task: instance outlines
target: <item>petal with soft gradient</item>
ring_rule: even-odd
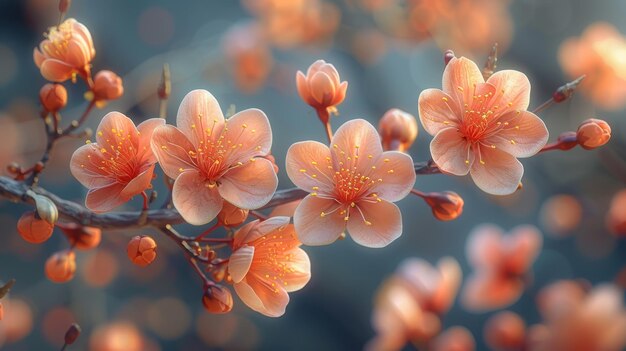
[[[408,155],[404,153],[396,151],[387,151],[382,154],[375,166],[375,168],[370,175],[371,179],[376,182],[375,186],[370,189],[375,192],[381,198],[388,201],[393,202],[399,201],[408,195],[412,189],[416,179],[416,174],[412,158]]]
[[[244,245],[233,252],[230,257],[228,263],[228,272],[234,283],[238,283],[245,278],[249,271],[253,260],[255,251],[255,247],[253,246]]]
[[[314,100],[321,105],[327,105],[331,102],[330,98],[334,96],[336,87],[330,76],[324,72],[318,71],[311,76],[309,82],[310,82],[309,89],[310,87],[310,92]]]
[[[484,79],[481,71],[474,62],[464,57],[454,58],[447,64],[443,74],[442,85],[444,92],[451,96],[456,100],[457,106],[464,106],[464,102],[470,104],[472,101],[474,93],[474,86],[480,83],[484,83]]]
[[[286,171],[290,179],[297,187],[310,192],[329,193],[333,191],[334,187],[333,172],[330,150],[326,145],[315,141],[302,141],[294,144],[288,149],[286,157]]]
[[[283,288],[277,287],[272,287],[271,283],[256,277],[247,277],[242,281],[234,285],[235,290],[239,297],[248,307],[260,313],[270,317],[277,317],[282,316],[285,312],[286,307],[289,301],[289,295]]]
[[[355,242],[366,247],[379,248],[386,246],[399,237],[402,233],[402,221],[400,209],[394,204],[383,200],[375,203],[362,201],[357,204],[355,208],[351,209],[350,216],[347,227],[350,235]]]
[[[336,170],[343,168],[350,169],[354,169],[357,173],[366,174],[370,172],[372,166],[377,160],[383,152],[380,137],[374,126],[365,120],[361,119],[353,119],[343,124],[336,132],[332,139],[330,148],[333,165]]]
[[[216,140],[221,134],[224,123],[224,117],[219,104],[214,96],[206,90],[198,89],[190,92],[184,97],[179,107],[177,115],[177,126],[188,138],[194,146],[199,147],[200,141],[209,140]]]
[[[315,246],[320,245],[325,245],[335,242],[345,229],[346,222],[342,214],[341,205],[334,200],[319,198],[315,196],[309,195],[305,197],[297,208],[294,215],[294,223],[297,235],[302,244]]]
[[[40,67],[40,71],[43,77],[49,81],[58,82],[63,82],[71,78],[74,71],[73,67],[61,61],[54,59],[45,59],[42,63]]]
[[[496,93],[491,102],[493,106],[497,106],[501,109],[519,110],[524,111],[528,108],[530,97],[531,85],[526,75],[521,72],[513,70],[502,70],[495,73],[488,78],[487,83],[493,84],[496,89]]]
[[[487,140],[487,143],[493,144],[498,148],[516,157],[520,158],[533,156],[545,146],[548,140],[549,134],[544,122],[537,116],[531,112],[523,111],[518,114],[517,112],[511,112],[500,119],[509,121],[509,125],[505,127],[492,137]]]
[[[284,289],[288,292],[296,291],[301,289],[309,282],[311,277],[310,266],[310,259],[304,250],[298,248],[288,252],[289,256],[288,269],[282,276],[283,284]]]
[[[542,243],[542,237],[540,232],[535,226],[529,225],[524,225],[513,228],[509,235],[505,237],[504,247],[503,248],[506,261],[505,271],[511,273],[520,275],[525,273],[530,267],[535,260],[541,249]]]
[[[473,275],[468,278],[463,289],[461,298],[461,302],[467,310],[478,312],[482,312],[499,309],[503,308],[517,301],[523,292],[524,286],[522,279],[499,277],[488,272],[480,272]]]
[[[214,219],[222,208],[223,200],[219,193],[214,185],[209,184],[207,180],[197,171],[187,171],[180,174],[174,183],[172,197],[174,206],[185,220],[190,224],[195,225],[202,225],[207,223]]]
[[[137,129],[139,133],[139,140],[137,148],[137,157],[140,162],[155,163],[157,160],[151,148],[151,141],[154,130],[158,127],[165,125],[165,120],[161,118],[153,118],[146,120],[138,125]]]
[[[195,147],[179,129],[170,125],[163,125],[155,129],[152,135],[151,142],[151,148],[165,174],[170,178],[175,179],[183,172],[197,169],[195,162],[190,156],[190,151],[194,151]]]
[[[98,188],[110,185],[117,180],[111,177],[110,177],[108,173],[100,169],[101,163],[105,160],[97,145],[91,144],[86,144],[77,149],[72,155],[70,163],[70,170],[73,176],[84,186],[89,189]]]
[[[523,175],[523,166],[515,157],[507,153],[496,148],[495,149],[479,146],[481,163],[477,159],[472,165],[470,173],[475,183],[481,190],[494,195],[506,195],[511,194],[516,191]]]
[[[450,127],[454,127],[458,126],[462,118],[462,114],[456,101],[450,96],[441,90],[437,89],[426,89],[420,93],[418,104],[419,117],[422,125],[427,132],[432,135],[436,135],[441,130]]]
[[[440,131],[432,140],[430,144],[431,153],[433,160],[442,171],[459,176],[467,175],[474,160],[473,154],[470,150],[470,144],[460,132],[455,128],[449,128]]]
[[[150,187],[153,176],[155,165],[153,164],[130,181],[124,188],[120,195],[123,199],[129,199],[136,195],[141,193]]]
[[[34,48],[33,53],[33,59],[37,67],[40,68],[42,64],[45,60],[46,59],[44,55],[42,53],[39,48]]]
[[[224,133],[224,142],[233,146],[226,151],[226,157],[228,163],[233,164],[239,162],[245,162],[254,157],[267,155],[270,151],[272,143],[272,130],[268,119],[264,112],[258,109],[247,109],[234,115],[226,121],[226,130]]]
[[[219,180],[219,184],[218,191],[225,200],[238,207],[244,209],[255,209],[261,207],[269,202],[277,188],[278,180],[273,165],[269,160],[262,158],[256,158],[238,167],[235,167],[227,171]]]
[[[128,201],[127,199],[123,199],[120,195],[124,188],[124,184],[114,183],[113,184],[99,188],[92,189],[87,193],[85,203],[86,207],[92,211],[97,213],[110,211]]]
[[[483,224],[474,228],[469,234],[466,245],[466,255],[468,260],[473,266],[482,268],[497,267],[502,259],[501,239],[502,239],[503,232],[500,227],[490,224]]]
[[[249,223],[242,227],[235,233],[233,247],[236,248],[246,244],[251,243],[263,236],[275,230],[277,230],[288,225],[290,221],[290,217],[280,216],[269,216],[271,217],[263,221],[256,220]]]
[[[123,114],[115,111],[106,114],[102,119],[96,131],[96,140],[98,145],[109,152],[114,152],[120,144],[118,143],[122,142],[125,144],[129,142],[135,150],[139,143],[139,133],[132,120]]]

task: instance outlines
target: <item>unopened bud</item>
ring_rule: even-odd
[[[71,0],[60,0],[58,5],[58,9],[61,14],[66,14],[69,9],[71,5]]]
[[[111,71],[106,70],[102,70],[97,73],[94,78],[93,94],[93,98],[97,101],[101,101],[101,102],[118,99],[123,95],[124,91],[122,79],[118,75]]]
[[[218,215],[218,220],[223,226],[228,227],[234,227],[239,225],[243,223],[247,219],[249,211],[237,207],[225,201],[222,208]]]
[[[70,281],[74,276],[76,269],[75,255],[73,251],[62,251],[54,254],[46,261],[45,270],[46,277],[51,281],[57,283],[64,283]]]
[[[29,243],[38,244],[45,242],[51,237],[55,226],[38,217],[34,211],[30,211],[23,214],[18,221],[17,226],[18,231],[22,238]]]
[[[455,56],[454,52],[451,50],[446,50],[444,53],[443,57],[444,61],[444,65],[447,65]]]
[[[554,102],[559,103],[564,101],[570,98],[574,93],[576,89],[585,77],[584,75],[571,82],[565,84],[559,87],[553,94],[552,98]]]
[[[38,216],[52,225],[54,225],[58,219],[58,210],[56,206],[52,200],[45,196],[37,194],[31,190],[27,190],[26,195],[32,198],[35,202],[36,207]]]
[[[457,218],[463,213],[464,200],[456,193],[449,191],[442,192],[428,193],[423,196],[424,200],[431,208],[434,217],[442,221],[449,221]]]
[[[604,145],[611,139],[611,126],[606,122],[599,119],[588,119],[580,125],[576,133],[578,142],[581,147],[587,150],[595,149]]]
[[[382,145],[384,150],[407,151],[416,139],[418,134],[418,127],[416,118],[412,115],[396,108],[389,110],[384,114],[379,123],[378,130],[381,137]]]
[[[65,336],[64,340],[66,345],[73,345],[80,335],[81,331],[81,329],[79,325],[75,323],[73,323],[68,329],[65,335]]]
[[[169,65],[168,64],[164,64],[161,77],[161,80],[158,87],[157,92],[158,96],[160,100],[167,100],[169,97],[171,93],[171,82]]]
[[[231,311],[233,306],[233,298],[231,292],[227,289],[221,286],[217,285],[209,285],[206,289],[202,299],[203,304],[206,310],[211,313],[218,314],[222,314],[227,313]]]
[[[577,136],[575,132],[565,132],[561,134],[560,134],[557,140],[558,149],[563,150],[569,150],[573,148],[578,145],[578,143]]]
[[[492,76],[495,71],[497,66],[498,56],[498,44],[496,43],[493,45],[484,67],[482,73],[485,80]]]
[[[8,294],[15,283],[17,281],[14,279],[12,279],[10,280],[2,286],[0,286],[0,300]]]
[[[144,267],[152,263],[155,259],[157,255],[156,251],[157,245],[152,237],[144,235],[136,236],[131,239],[127,246],[127,254],[130,260],[135,264],[141,267]]]
[[[524,322],[520,316],[512,312],[504,311],[496,314],[489,318],[484,327],[484,337],[486,342],[491,349],[498,350],[519,350],[523,349],[526,335],[526,327]]]
[[[47,83],[41,88],[39,96],[40,97],[40,101],[45,111],[52,113],[56,112],[62,109],[66,106],[68,96],[67,91],[63,85],[56,83]]]
[[[99,228],[83,226],[79,224],[69,222],[71,223],[57,223],[57,227],[59,227],[66,236],[71,246],[83,250],[93,249],[98,246],[101,241],[101,231]]]
[[[322,60],[316,60],[308,69],[306,75],[302,72],[298,71],[296,77],[297,89],[300,96],[306,103],[317,110],[330,112],[336,110],[336,106],[342,103],[345,98],[348,82],[345,81],[341,82],[339,74],[333,65]],[[325,114],[323,118],[329,117]],[[321,121],[326,123],[327,121]]]

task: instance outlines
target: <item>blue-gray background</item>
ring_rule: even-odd
[[[425,191],[454,190],[465,198],[465,210],[461,218],[450,223],[433,220],[428,207],[417,197],[408,197],[399,204],[403,211],[404,235],[385,249],[375,250],[361,247],[348,240],[328,246],[306,248],[312,262],[312,280],[304,290],[293,294],[285,316],[275,320],[255,314],[237,301],[235,312],[247,327],[234,330],[238,339],[255,338],[250,344],[231,340],[224,349],[254,348],[269,350],[359,350],[374,335],[369,322],[375,290],[405,257],[417,256],[433,262],[444,256],[453,256],[461,263],[465,276],[470,272],[464,254],[465,237],[475,225],[489,221],[508,229],[520,224],[534,223],[540,226],[541,203],[553,194],[573,194],[581,200],[584,212],[583,223],[565,240],[546,236],[543,250],[534,267],[536,281],[511,309],[522,314],[529,324],[540,321],[534,306],[534,295],[540,287],[558,278],[583,278],[595,283],[613,280],[626,261],[624,244],[612,239],[604,227],[604,215],[612,194],[624,186],[597,151],[574,150],[566,153],[553,152],[525,161],[524,192],[504,201],[482,193],[466,178],[440,176],[419,176],[416,187]],[[221,62],[221,36],[229,26],[251,16],[236,1],[94,0],[75,0],[70,14],[90,28],[97,51],[94,67],[114,70],[125,78],[126,96],[93,114],[90,124],[93,128],[106,111],[119,109],[138,121],[157,115],[156,99],[150,96],[163,62],[171,65],[174,82],[168,117],[172,123],[179,102],[190,89],[204,88],[214,93],[224,109],[234,103],[238,110],[255,106],[265,111],[271,120],[274,136],[273,152],[282,170],[286,150],[293,142],[309,139],[324,141],[324,132],[312,111],[300,101],[291,75],[283,83],[267,85],[254,94],[243,94],[233,85]],[[77,350],[87,349],[88,335],[95,325],[119,319],[134,298],[157,299],[170,296],[182,300],[194,319],[204,313],[200,301],[200,285],[189,267],[164,236],[153,233],[165,253],[158,258],[166,263],[155,279],[136,279],[137,272],[125,259],[125,240],[134,233],[108,232],[101,247],[117,254],[121,272],[106,288],[93,288],[83,283],[80,275],[68,284],[56,285],[45,280],[42,267],[49,254],[67,246],[61,234],[36,249],[21,243],[14,229],[16,218],[27,207],[1,202],[0,279],[18,278],[12,297],[27,299],[36,313],[34,329],[24,341],[3,346],[8,350],[57,350],[43,336],[39,317],[58,305],[70,308],[85,331]],[[375,123],[388,108],[396,107],[417,115],[417,97],[422,89],[441,86],[441,49],[428,41],[400,50],[391,48],[375,65],[363,66],[338,44],[327,49],[274,51],[275,60],[292,69],[304,69],[319,57],[333,63],[350,85],[345,103],[340,106],[341,115],[333,120],[335,126],[350,118],[361,117]],[[513,41],[498,67],[522,69],[529,77],[533,87],[531,107],[539,105],[558,86],[567,80],[558,65],[557,52],[560,42],[571,36],[579,36],[586,26],[597,21],[610,21],[626,34],[626,2],[619,0],[516,0],[510,8],[514,25]],[[32,61],[32,51],[47,26],[29,7],[46,1],[0,0],[0,116],[20,120],[22,145],[30,151],[24,158],[31,161],[37,159],[37,146],[43,136],[36,118],[38,89],[44,82]],[[609,120],[614,130],[609,149],[624,157],[624,111],[608,112],[596,109],[579,94],[572,101],[553,107],[542,115],[554,138],[562,131],[575,130],[580,121],[595,116]],[[64,197],[81,201],[85,191],[67,173],[68,154],[81,143],[75,142],[64,147],[65,156],[56,157],[57,167],[46,172],[41,183]],[[184,333],[174,339],[163,338],[153,328],[141,326],[143,332],[164,350],[197,350],[212,349],[200,340],[193,321]],[[469,314],[457,304],[444,318],[444,326],[461,325],[470,328],[482,350],[482,324],[489,314]],[[166,25],[143,24],[160,39],[151,44],[142,38],[141,15],[155,6],[169,13]],[[410,154],[417,160],[428,160],[430,136],[422,130]],[[73,86],[67,116],[77,116],[87,103],[81,97],[83,85]],[[280,189],[292,186],[284,171],[279,172]],[[228,317],[217,317],[200,321],[221,326]],[[139,208],[138,199],[126,207]],[[78,254],[79,267],[85,254]],[[190,235],[198,229],[188,228]],[[134,313],[147,313],[139,308]]]

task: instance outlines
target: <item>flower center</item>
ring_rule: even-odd
[[[118,183],[127,184],[139,174],[140,170],[140,166],[137,159],[137,150],[132,140],[134,131],[124,131],[120,129],[111,129],[111,133],[115,136],[115,140],[107,139],[103,145],[96,144],[101,155],[100,161],[94,161],[90,155],[87,156],[91,163],[100,170],[99,176],[103,175],[109,178],[115,179]],[[98,136],[103,136],[102,131],[98,131]],[[84,167],[83,163],[80,167]]]
[[[69,43],[72,38],[73,34],[73,29],[70,23],[65,22],[56,27],[51,27],[48,33],[43,35],[48,38],[49,42],[44,45],[43,49],[47,55],[56,58],[63,59],[63,58],[67,51]]]

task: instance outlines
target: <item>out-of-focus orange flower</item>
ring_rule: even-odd
[[[593,103],[607,110],[616,110],[625,106],[626,102],[626,39],[611,23],[597,22],[587,27],[580,37],[567,39],[561,45],[559,51],[559,61],[566,74],[573,79],[586,74],[585,80],[580,85],[579,89],[590,98]]]
[[[0,320],[1,322],[4,317],[4,307],[0,301]]]
[[[227,202],[224,202],[222,209],[217,217],[220,224],[227,227],[234,227],[238,226],[243,223],[247,218],[250,210],[245,210],[237,207]]]
[[[223,44],[228,65],[234,77],[237,87],[245,92],[254,92],[264,85],[273,67],[273,58],[269,46],[264,38],[258,25],[252,24],[241,24],[233,27],[226,33],[223,39]]]
[[[534,156],[548,141],[548,131],[543,121],[533,113],[526,110],[529,104],[531,87],[528,78],[522,72],[511,70],[504,70],[495,73],[485,81],[481,71],[473,61],[462,57],[452,59],[446,66],[443,76],[443,89],[426,89],[420,94],[418,104],[420,120],[425,130],[434,137],[430,145],[431,153],[434,161],[443,172],[461,176],[469,174],[478,187],[488,193],[496,195],[507,195],[516,191],[523,174],[523,165],[516,159]]]
[[[409,149],[417,137],[418,131],[417,120],[413,115],[395,108],[387,111],[380,120],[378,130],[381,137],[383,148],[385,150],[393,150],[405,152]]]
[[[144,235],[133,237],[129,242],[127,246],[127,254],[130,260],[135,264],[141,267],[144,267],[150,264],[156,259],[157,253],[156,251],[157,245],[153,238],[150,237],[150,236]]]
[[[56,83],[47,83],[41,88],[39,96],[42,105],[45,111],[52,113],[58,111],[66,106],[67,102],[67,91],[63,85]]]
[[[194,90],[186,95],[181,103],[177,117],[177,127],[166,125],[155,129],[151,144],[162,169],[170,178],[175,179],[173,190],[173,204],[187,222],[194,225],[206,224],[215,218],[221,210],[224,200],[242,209],[256,209],[266,204],[272,197],[277,187],[278,182],[274,167],[270,161],[264,158],[270,151],[272,142],[272,132],[268,117],[259,109],[249,109],[239,112],[225,120],[220,106],[215,97],[205,90]]]
[[[85,26],[74,19],[68,19],[56,27],[51,27],[46,35],[46,39],[42,41],[38,48],[35,48],[33,54],[35,63],[40,68],[42,76],[50,81],[63,82],[78,75],[86,79],[90,79],[90,65],[95,55],[95,50],[90,32]]]
[[[466,309],[476,311],[486,311],[504,307],[517,301],[523,292],[529,279],[529,273],[533,263],[540,251],[542,244],[542,237],[538,229],[529,225],[515,227],[509,234],[505,235],[499,227],[487,223],[474,229],[470,234],[467,241],[466,252],[468,260],[475,270],[465,283],[462,294],[462,303]]]
[[[474,351],[476,347],[474,337],[468,329],[464,327],[450,327],[434,339],[432,343],[432,351]]]
[[[308,69],[306,75],[300,71],[297,72],[296,77],[297,89],[300,96],[306,103],[318,111],[319,116],[321,111],[327,118],[330,113],[336,113],[337,109],[336,106],[342,103],[345,98],[348,82],[346,81],[341,82],[339,74],[333,65],[325,62],[324,60],[316,60]],[[327,119],[321,122],[326,123]]]
[[[611,139],[611,128],[609,124],[602,120],[592,118],[584,121],[579,127],[577,131],[577,140],[580,146],[587,150],[595,149],[604,145]]]
[[[23,239],[29,243],[38,244],[45,242],[50,238],[54,230],[54,226],[43,219],[39,218],[34,211],[28,211],[22,215],[18,221],[17,226],[18,231]]]
[[[45,268],[46,277],[51,281],[57,283],[64,283],[73,279],[76,269],[75,255],[73,251],[62,251],[54,254],[46,261]]]
[[[92,96],[98,107],[103,107],[106,102],[120,98],[124,94],[124,89],[122,79],[114,72],[106,70],[102,70],[97,73],[94,78],[94,84],[92,90],[93,96]]]
[[[155,166],[157,160],[150,146],[150,141],[154,130],[165,123],[163,119],[159,118],[148,119],[136,127],[132,120],[120,112],[111,112],[104,116],[97,129],[96,136],[96,143],[88,143],[75,151],[71,158],[70,169],[73,176],[84,186],[89,189],[85,200],[86,207],[95,212],[105,212],[121,205],[150,187]]]
[[[361,119],[355,119],[347,122],[337,130],[329,146],[313,141],[304,141],[293,144],[288,150],[286,160],[286,169],[289,177],[296,186],[310,193],[302,200],[294,215],[294,222],[299,239],[306,245],[325,245],[336,241],[346,228],[354,241],[361,245],[369,247],[384,247],[399,237],[402,233],[401,211],[393,202],[399,201],[408,195],[414,185],[416,177],[412,159],[409,155],[396,151],[383,151],[378,133],[370,123]]]
[[[562,194],[549,197],[543,204],[540,211],[543,225],[547,231],[556,235],[564,236],[570,233],[580,225],[582,219],[583,209],[579,200],[574,196],[563,194]]]
[[[267,316],[276,317],[283,315],[289,300],[288,293],[302,289],[310,279],[310,262],[307,254],[302,250],[293,225],[289,223],[290,217],[274,217],[262,222],[258,220],[249,223],[237,231],[234,236],[233,251],[228,264],[228,271],[234,283],[235,290],[242,301],[252,309]]]
[[[606,224],[610,232],[615,235],[620,236],[626,236],[626,189],[622,189],[614,195],[611,201],[610,207],[607,213],[606,218]]]
[[[202,301],[205,308],[208,312],[216,314],[220,314],[227,313],[231,311],[233,306],[233,298],[231,292],[227,289],[221,286],[215,285],[210,285],[206,290],[203,296]]]
[[[483,332],[486,343],[491,348],[495,350],[522,350],[525,342],[526,332],[526,326],[524,321],[518,314],[507,311],[503,311],[490,317],[485,324]]]
[[[88,250],[97,247],[100,243],[102,234],[99,228],[83,226],[79,224],[71,222],[57,222],[57,227],[61,229],[66,236],[71,246],[77,249],[84,250]]]
[[[144,351],[146,343],[142,334],[134,325],[127,322],[116,322],[99,326],[92,332],[89,341],[89,351]]]
[[[592,350],[615,351],[623,350],[626,346],[626,311],[624,307],[622,290],[612,285],[606,284],[595,287],[587,294],[581,291],[572,295],[557,295],[552,293],[553,301],[558,302],[557,306],[547,306],[551,309],[545,316],[545,334],[533,344],[532,351],[549,351],[553,350],[586,351]],[[565,302],[558,299],[570,296]],[[547,289],[553,289],[550,285]],[[556,284],[564,284],[560,282]]]
[[[34,325],[33,312],[29,304],[23,300],[15,298],[3,299],[3,302],[5,311],[4,318],[0,323],[0,347],[2,347],[5,341],[8,343],[13,343],[23,339],[31,333]]]

